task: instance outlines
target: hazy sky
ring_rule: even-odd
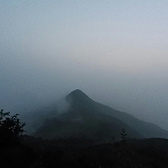
[[[40,105],[55,101],[62,96],[77,88],[81,89],[93,99],[109,105],[119,110],[125,111],[146,121],[155,122],[161,126],[168,129],[168,23],[168,0],[62,0],[0,0],[0,108],[16,112],[23,113],[33,110]]]

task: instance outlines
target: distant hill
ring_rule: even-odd
[[[65,97],[65,99],[69,105],[69,107],[66,112],[63,113],[54,118],[48,119],[44,122],[40,128],[36,131],[35,136],[49,139],[72,138],[80,138],[91,139],[95,141],[104,142],[114,141],[119,140],[121,136],[120,134],[122,129],[126,129],[125,130],[128,135],[128,138],[149,138],[153,137],[168,138],[168,132],[153,124],[142,121],[126,113],[118,111],[102,104],[96,102],[90,98],[84,93],[80,90],[75,90]]]

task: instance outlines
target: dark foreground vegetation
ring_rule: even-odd
[[[120,142],[112,144],[94,144],[88,140],[83,140],[71,139],[67,140],[47,141],[30,137],[25,136],[19,144],[11,145],[1,148],[0,154],[1,152],[0,162],[1,160],[1,167],[8,168],[10,167],[15,168],[63,168],[99,168],[166,168],[168,164],[168,141],[163,139],[134,140],[126,143],[122,145]]]
[[[168,139],[155,139],[131,140],[121,139],[120,142],[104,144],[95,144],[92,140],[82,139],[70,139],[48,140],[44,140],[39,138],[35,138],[30,136],[22,135],[23,131],[24,124],[20,122],[16,115],[11,117],[9,113],[4,113],[1,110],[0,127],[0,134],[1,138],[0,145],[0,167],[3,168],[166,168],[168,164]]]

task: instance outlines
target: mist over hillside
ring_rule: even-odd
[[[146,0],[133,1],[119,0],[69,0],[0,0],[0,108],[6,111],[1,110],[0,119],[0,161],[1,167],[23,168],[64,168],[76,168],[133,168],[165,168],[168,164],[168,91],[168,21],[168,0]],[[25,135],[21,135],[24,124],[19,126],[20,121],[25,122]],[[128,143],[124,143],[127,136]]]
[[[82,138],[91,139],[95,141],[102,142],[108,142],[115,141],[120,139],[120,134],[122,129],[126,130],[129,138],[154,138],[152,137],[159,138],[157,137],[164,138],[168,138],[168,132],[162,129],[154,124],[145,122],[130,115],[126,113],[118,111],[114,109],[100,103],[96,102],[80,90],[78,89],[73,91],[65,97],[62,101],[66,105],[64,111],[60,112],[56,106],[49,110],[45,111],[46,115],[43,119],[42,124],[36,130],[33,135],[37,137],[42,137],[46,139],[57,139],[61,138],[65,139],[74,138]],[[61,100],[60,103],[62,105]]]
[[[71,91],[79,88],[96,100],[121,111],[129,112],[132,115],[146,121],[153,122],[168,130],[167,118],[168,112],[168,92],[167,88],[168,60],[167,53],[168,35],[167,24],[166,20],[168,15],[167,5],[167,1],[126,2],[128,1],[79,1],[75,2],[69,1],[39,1],[34,2],[33,0],[23,1],[15,0],[17,1],[1,1],[0,6],[1,31],[0,46],[0,107],[15,113],[25,114],[36,111],[41,108],[50,103],[55,102],[66,95]]]

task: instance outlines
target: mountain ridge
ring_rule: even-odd
[[[145,122],[130,115],[126,113],[118,111],[110,107],[94,101],[82,91],[78,89],[76,89],[66,96],[65,99],[70,105],[69,109],[64,113],[49,121],[53,128],[46,122],[36,131],[36,136],[41,136],[45,138],[58,138],[84,137],[92,139],[105,139],[111,141],[110,137],[114,137],[118,140],[120,137],[120,133],[122,128],[126,129],[130,139],[131,138],[151,138],[155,137],[164,138],[168,138],[168,132],[153,124]],[[53,130],[51,135],[50,130]]]

